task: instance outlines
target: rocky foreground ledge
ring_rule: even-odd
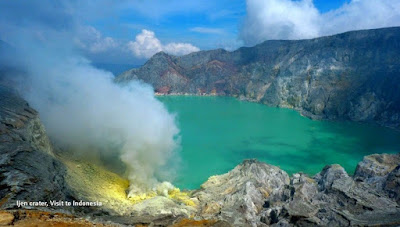
[[[211,177],[207,182],[202,185],[202,189],[194,194],[201,202],[199,217],[214,218],[226,220],[235,226],[333,226],[376,225],[400,225],[400,219],[399,193],[400,187],[400,155],[381,154],[367,156],[358,165],[354,176],[349,176],[341,165],[329,165],[313,177],[300,173],[295,174],[291,177],[284,171],[277,167],[253,160],[247,160],[228,173],[223,175]]]
[[[80,223],[82,227],[96,224],[111,225],[172,226],[377,226],[400,226],[400,154],[384,154],[367,156],[359,163],[353,176],[349,176],[340,165],[328,165],[319,173],[312,177],[302,173],[296,173],[291,177],[284,171],[274,166],[254,160],[246,160],[226,174],[211,177],[197,190],[188,192],[191,203],[184,204],[180,201],[167,196],[157,196],[139,203],[124,205],[124,213],[118,213],[118,204],[89,209],[60,207],[25,207],[23,211],[16,205],[16,201],[84,200],[72,189],[74,185],[66,180],[67,166],[55,153],[35,110],[29,107],[28,103],[11,90],[0,86],[0,207],[0,224],[27,223],[36,218],[56,222],[63,221],[66,226],[70,223]],[[44,212],[39,214],[31,212]]]

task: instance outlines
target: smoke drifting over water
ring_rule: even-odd
[[[150,86],[139,82],[135,82],[122,86],[113,83],[113,77],[111,73],[94,68],[87,60],[69,50],[67,46],[58,45],[55,42],[20,44],[17,57],[20,61],[17,67],[25,71],[27,75],[20,84],[19,88],[23,96],[33,107],[37,109],[49,135],[53,140],[62,147],[76,151],[87,152],[114,152],[119,155],[122,161],[126,164],[131,185],[131,191],[140,193],[154,187],[158,180],[156,176],[162,174],[162,170],[175,155],[174,153],[179,146],[177,139],[179,131],[175,123],[175,117],[168,112],[162,103],[155,98],[153,90]]]

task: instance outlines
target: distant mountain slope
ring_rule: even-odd
[[[178,93],[237,96],[248,100],[255,101],[274,106],[293,108],[299,111],[304,115],[317,119],[343,119],[367,122],[376,122],[383,125],[400,129],[400,27],[356,31],[320,38],[305,40],[279,41],[267,41],[253,47],[244,47],[232,52],[220,49],[208,51],[202,51],[179,57],[172,56],[162,52],[155,55],[140,68],[129,70],[116,78],[116,82],[123,83],[135,79],[139,79],[154,86],[155,91],[164,94]]]
[[[97,68],[102,69],[110,72],[114,74],[114,75],[118,75],[129,69],[136,68],[140,67],[140,65],[128,64],[121,64],[103,63],[91,63]]]

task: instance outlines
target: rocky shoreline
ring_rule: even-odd
[[[84,223],[83,226],[91,226],[100,223],[108,225],[175,226],[378,226],[400,226],[400,154],[380,154],[366,156],[357,166],[355,174],[350,177],[340,165],[328,165],[319,173],[312,177],[302,173],[297,173],[291,176],[277,167],[254,160],[246,160],[226,174],[211,177],[197,190],[185,192],[191,202],[183,202],[185,198],[174,197],[171,192],[165,196],[157,196],[135,203],[128,200],[122,205],[110,195],[103,203],[111,203],[115,205],[88,208],[76,207],[31,207],[17,208],[17,201],[88,200],[90,191],[77,195],[76,178],[67,177],[71,165],[78,167],[79,171],[85,169],[90,172],[95,171],[94,167],[84,167],[82,163],[67,163],[58,156],[46,134],[36,112],[11,89],[0,86],[0,197],[1,219],[9,224],[15,221],[27,221],[20,216],[14,216],[19,212],[47,212],[45,216],[51,221],[61,221],[54,216],[57,212],[68,216],[65,223]],[[90,183],[91,178],[81,174],[79,180]],[[40,219],[44,215],[32,216]]]
[[[218,96],[220,95],[214,94],[201,93],[199,94],[183,93],[166,93],[154,92],[155,96]]]

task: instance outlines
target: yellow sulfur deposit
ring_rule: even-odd
[[[128,198],[131,202],[137,203],[144,200],[152,198],[156,196],[163,196],[171,199],[177,202],[182,203],[188,206],[196,206],[195,202],[191,199],[188,192],[184,192],[180,191],[180,189],[175,187],[171,184],[168,182],[164,182],[157,185],[157,187],[152,191],[148,192],[134,195],[130,195]]]
[[[179,188],[175,188],[168,193],[168,194],[170,198],[176,201],[184,203],[185,205],[192,206],[196,206],[196,203],[189,197],[189,193],[185,192],[181,192]]]
[[[75,193],[79,199],[89,202],[99,201],[103,204],[102,207],[115,212],[121,215],[129,214],[138,205],[142,202],[149,200],[156,197],[163,197],[169,199],[177,204],[182,204],[183,206],[196,207],[196,202],[190,198],[190,192],[181,191],[179,188],[174,187],[171,183],[167,182],[160,183],[155,186],[154,189],[144,193],[138,194],[128,195],[129,181],[115,173],[111,172],[103,166],[90,163],[86,161],[78,160],[67,157],[63,157],[62,160],[67,168],[67,174],[66,179],[68,184]],[[153,200],[156,201],[166,201],[164,200]]]
[[[103,206],[110,208],[117,203],[130,203],[127,199],[126,190],[129,186],[129,181],[112,172],[111,172],[100,166],[80,161],[63,160],[67,167],[68,174],[66,178],[69,185],[79,196],[79,198],[89,201],[99,201],[103,203]]]
[[[134,202],[132,203],[137,203],[144,200],[152,198],[158,195],[157,194],[157,193],[153,191],[149,192],[136,195],[132,195],[128,197],[127,197],[129,201]]]

